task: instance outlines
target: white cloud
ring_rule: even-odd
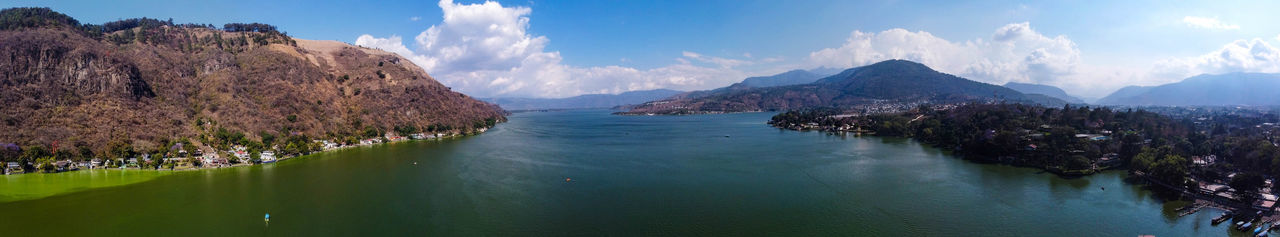
[[[912,32],[904,29],[892,29],[876,33],[854,31],[842,46],[835,48],[827,48],[811,53],[809,59],[811,66],[820,66],[842,68],[860,66],[891,59],[906,59],[922,63],[940,71],[995,84],[1002,84],[1010,81],[1058,84],[1060,79],[1077,74],[1080,63],[1080,53],[1075,44],[1064,36],[1048,37],[1033,30],[1028,22],[1005,25],[996,30],[989,40],[978,39],[961,42],[952,42],[923,31]]]
[[[489,1],[477,4],[456,4],[449,0],[441,0],[438,5],[443,11],[443,21],[414,37],[414,48],[406,47],[399,36],[380,38],[362,34],[356,41],[357,45],[382,49],[402,55],[429,72],[435,78],[461,92],[479,97],[504,96],[563,97],[591,93],[617,93],[626,91],[665,88],[680,90],[706,89],[729,84],[748,76],[734,67],[753,64],[748,61],[708,56],[692,52],[683,52],[676,64],[646,70],[617,66],[591,67],[575,67],[562,64],[560,53],[543,51],[550,40],[545,37],[528,34],[531,9],[526,7],[504,7],[500,3]],[[695,65],[690,59],[715,66],[707,67]]]
[[[399,35],[382,38],[362,34],[356,41],[357,45],[382,49],[402,55],[422,67],[443,83],[459,91],[479,97],[563,97],[592,93],[609,93],[662,88],[682,90],[707,89],[727,85],[747,77],[800,68],[828,67],[843,68],[865,65],[890,59],[905,59],[923,63],[939,71],[994,84],[1013,81],[1055,85],[1079,95],[1098,97],[1126,85],[1149,85],[1172,82],[1197,74],[1243,71],[1260,72],[1280,72],[1280,51],[1261,39],[1240,40],[1201,56],[1169,59],[1154,63],[1149,67],[1093,65],[1082,62],[1081,52],[1076,44],[1065,36],[1047,36],[1035,30],[1027,22],[1010,24],[998,28],[988,37],[962,41],[946,40],[928,32],[893,29],[877,32],[853,31],[842,45],[811,52],[807,58],[792,62],[780,57],[761,57],[757,60],[749,53],[742,53],[740,58],[716,57],[686,50],[669,65],[648,70],[618,66],[580,67],[565,65],[559,51],[545,51],[550,39],[528,33],[532,9],[525,7],[505,7],[498,3],[456,4],[449,0],[438,3],[444,13],[443,21],[415,36],[410,48]],[[1211,18],[1189,17],[1183,20],[1192,26],[1219,29],[1238,29],[1238,26],[1226,24]],[[747,72],[745,68],[771,68]],[[626,57],[619,62],[630,62]]]
[[[410,21],[418,21],[422,18],[418,16],[414,16],[409,18]]]
[[[1182,19],[1182,22],[1193,28],[1213,29],[1234,30],[1241,28],[1234,24],[1229,24],[1222,22],[1216,18],[1191,16],[1187,16]]]
[[[1280,50],[1274,47],[1261,38],[1256,38],[1249,40],[1237,40],[1225,45],[1221,49],[1196,57],[1177,58],[1164,60],[1156,63],[1153,73],[1162,78],[1183,78],[1200,74],[1216,74],[1232,72],[1256,72],[1275,73],[1280,72]]]
[[[699,61],[716,65],[722,68],[730,68],[750,64],[750,62],[739,60],[716,57],[712,57],[706,56],[696,53],[684,51],[682,56],[689,58],[694,59]]]

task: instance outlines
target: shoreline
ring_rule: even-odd
[[[786,130],[800,132],[820,132],[829,135],[836,135],[853,134],[856,136],[870,136],[884,138],[896,138],[909,139],[924,145],[950,153],[953,157],[971,162],[983,164],[997,164],[1036,169],[1045,172],[1051,173],[1063,178],[1075,178],[1087,176],[1122,167],[1121,165],[1105,166],[1100,166],[1096,168],[1083,170],[1067,170],[1051,167],[1043,167],[1028,165],[1010,161],[1018,159],[1006,159],[1012,157],[998,157],[985,159],[975,158],[961,154],[956,154],[957,150],[939,146],[912,137],[892,136],[885,136],[877,135],[874,131],[866,130],[840,130],[834,127],[828,127],[810,128],[800,127],[794,128],[778,126],[769,123],[769,126],[782,130]]]
[[[35,172],[6,175],[0,175],[0,185],[0,203],[27,201],[100,189],[132,185],[150,181],[166,176],[178,174],[190,174],[200,171],[221,171],[279,163],[300,158],[315,158],[310,156],[335,153],[352,149],[369,148],[391,145],[400,145],[418,142],[437,142],[450,141],[480,134],[457,134],[450,136],[426,139],[409,139],[372,144],[347,146],[314,152],[308,154],[279,159],[275,162],[266,163],[180,169],[107,168],[93,169],[81,169],[50,173]],[[49,183],[49,179],[67,179],[72,181],[61,183]]]
[[[431,138],[417,139],[408,138],[401,140],[388,140],[384,142],[369,144],[355,144],[317,151],[299,155],[278,158],[274,161],[265,163],[261,162],[257,163],[240,163],[232,165],[223,165],[204,167],[179,168],[162,169],[164,168],[146,169],[138,167],[92,168],[79,168],[56,172],[48,173],[36,171],[31,172],[4,174],[0,174],[0,177],[13,177],[31,175],[48,175],[70,173],[81,171],[106,170],[141,171],[172,172],[185,172],[190,171],[213,170],[228,168],[250,167],[278,163],[288,160],[350,149],[354,148],[373,147],[380,145],[386,145],[413,142],[438,141],[442,141],[446,139],[454,139],[483,134],[487,129],[469,134],[467,133],[459,133]],[[198,159],[198,157],[188,157],[188,159]]]

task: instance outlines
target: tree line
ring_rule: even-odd
[[[943,110],[923,105],[906,113],[869,115],[837,118],[844,111],[837,109],[814,109],[790,111],[774,116],[769,123],[778,126],[813,123],[823,127],[846,125],[860,126],[883,136],[910,137],[937,147],[951,150],[968,159],[1006,163],[1062,171],[1091,169],[1109,154],[1114,154],[1117,166],[1151,175],[1155,179],[1176,185],[1191,185],[1192,178],[1213,181],[1227,181],[1226,174],[1239,172],[1240,177],[1250,178],[1255,176],[1280,177],[1280,151],[1272,134],[1280,131],[1276,126],[1262,126],[1268,122],[1276,123],[1277,115],[1265,113],[1245,117],[1234,111],[1195,114],[1175,117],[1139,109],[1114,110],[1110,108],[1073,107],[1069,105],[1059,108],[1019,104],[971,104]],[[1191,157],[1217,156],[1217,163],[1201,167],[1193,166]]]

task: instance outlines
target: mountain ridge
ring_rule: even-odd
[[[497,104],[507,110],[533,110],[556,109],[612,108],[619,106],[643,103],[649,101],[661,99],[686,92],[666,89],[655,89],[653,90],[630,91],[617,94],[589,94],[563,98],[520,98],[516,97],[494,98],[485,98],[481,100]]]
[[[1223,106],[1246,105],[1280,105],[1280,74],[1270,73],[1257,73],[1235,72],[1222,74],[1203,74],[1187,78],[1182,81],[1154,86],[1131,86],[1123,88],[1099,100],[1097,104],[1114,105],[1165,106]]]
[[[1008,82],[1002,86],[1027,94],[1041,94],[1063,100],[1069,103],[1078,104],[1085,104],[1084,100],[1078,97],[1069,94],[1060,88],[1053,86],[1038,84],[1012,82]]]
[[[313,41],[292,38],[265,24],[228,24],[221,30],[210,25],[176,24],[147,18],[122,20],[99,25],[82,25],[73,18],[45,8],[11,8],[0,11],[0,55],[0,102],[0,110],[0,142],[24,145],[61,145],[61,149],[83,153],[107,154],[120,149],[154,152],[180,139],[205,144],[228,144],[226,134],[240,134],[244,138],[307,136],[311,138],[338,139],[360,137],[392,131],[413,131],[468,132],[505,120],[504,112],[498,107],[450,90],[406,59],[392,53],[330,41]]]
[[[1060,100],[1049,98],[1033,98],[1008,88],[974,81],[939,72],[919,63],[903,60],[889,60],[865,66],[848,69],[808,84],[714,92],[698,97],[675,97],[643,104],[632,109],[625,114],[673,114],[719,112],[736,112],[770,110],[783,110],[816,107],[848,107],[888,102],[919,103],[940,103],[979,100],[999,101],[1008,100],[1031,103],[1066,104]]]

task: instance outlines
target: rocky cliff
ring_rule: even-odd
[[[86,26],[53,11],[31,14],[32,9],[7,9],[0,13],[0,132],[0,143],[48,146],[58,142],[62,150],[86,150],[102,153],[109,142],[121,142],[146,151],[178,139],[209,140],[215,131],[242,133],[255,140],[261,133],[279,137],[305,135],[311,138],[345,138],[398,129],[465,132],[503,121],[505,112],[496,106],[450,90],[408,60],[391,53],[336,42],[294,39],[272,28],[215,27],[204,25],[180,25],[146,18]]]

